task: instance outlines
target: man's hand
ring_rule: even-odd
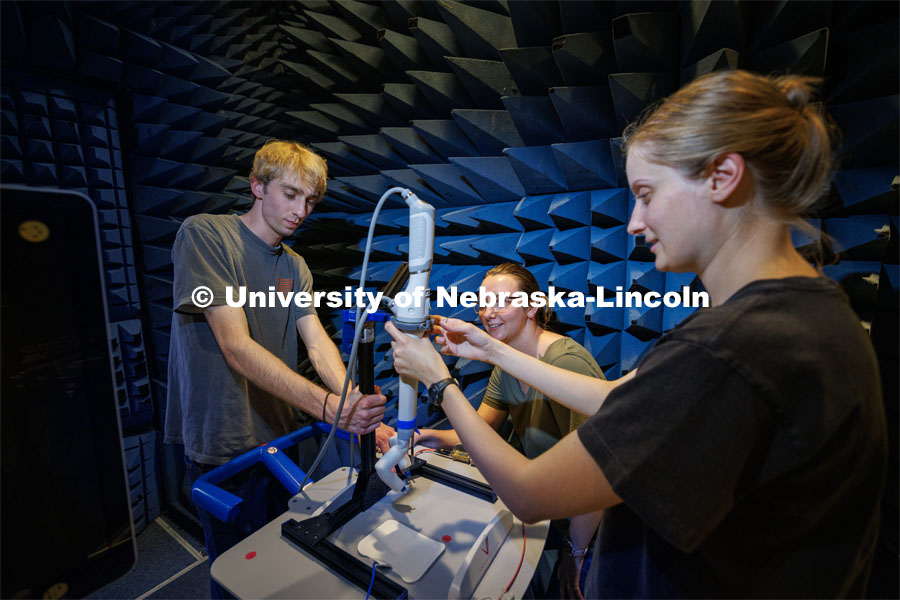
[[[413,378],[428,386],[445,378],[450,377],[449,370],[427,336],[420,338],[411,337],[399,331],[390,321],[385,324],[385,330],[393,337],[392,347],[394,351],[394,369],[401,375]]]
[[[490,362],[493,348],[497,341],[484,331],[472,324],[459,320],[433,315],[435,326],[432,332],[438,334],[435,340],[441,347],[441,353],[479,361]]]
[[[345,401],[338,425],[340,429],[361,435],[374,431],[378,426],[384,415],[386,399],[380,392],[380,388],[376,386],[376,394],[363,395],[358,387],[349,392]],[[325,413],[328,422],[333,424],[340,400],[340,396],[329,394]]]

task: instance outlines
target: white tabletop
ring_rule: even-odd
[[[281,524],[288,519],[303,520],[346,489],[342,497],[347,497],[355,478],[345,466],[307,488],[289,501],[289,510],[218,557],[211,567],[212,578],[239,598],[364,598],[365,591],[343,580],[281,537]],[[446,544],[446,549],[420,580],[414,583],[406,583],[390,570],[381,571],[384,575],[407,589],[411,598],[446,598],[450,583],[479,534],[498,511],[507,509],[501,500],[491,503],[425,478],[417,476],[406,493],[391,492],[365,512],[358,515],[329,537],[330,541],[365,564],[371,564],[357,552],[358,542],[387,519],[393,519],[432,539]],[[496,557],[473,594],[474,598],[497,598],[513,576],[522,554],[523,530],[521,522],[515,519],[512,528]],[[521,569],[510,591],[515,598],[521,598],[538,564],[547,534],[549,521],[525,527],[527,537]],[[485,481],[476,468],[427,451],[418,456],[433,465],[480,481]],[[338,498],[330,509],[335,509],[344,502]]]

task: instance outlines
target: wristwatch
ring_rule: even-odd
[[[563,550],[568,554],[575,557],[584,557],[587,553],[590,547],[586,547],[581,549],[577,549],[567,534],[564,538],[564,545]]]
[[[429,401],[428,406],[429,415],[437,411],[440,407],[443,400],[443,395],[446,388],[450,385],[456,385],[459,387],[458,381],[451,377],[449,377],[429,385],[428,392]]]

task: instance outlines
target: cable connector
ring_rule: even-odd
[[[450,453],[449,458],[455,461],[460,462],[467,464],[471,464],[471,459],[470,455],[466,452],[458,450],[454,450]]]

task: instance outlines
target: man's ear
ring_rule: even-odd
[[[250,177],[251,188],[251,192],[255,199],[262,199],[265,188],[265,184],[254,176]]]
[[[738,190],[746,188],[745,175],[747,175],[746,164],[742,156],[737,153],[727,153],[716,157],[707,168],[707,182],[712,200],[717,203],[723,203],[729,200],[742,200],[735,195]]]

